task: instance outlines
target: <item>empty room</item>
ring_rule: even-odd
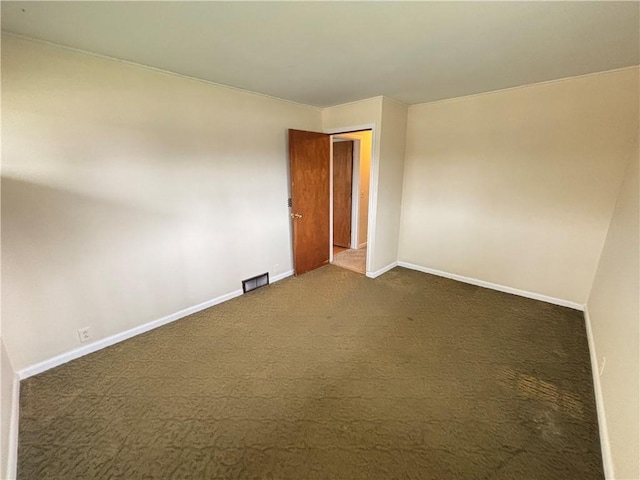
[[[302,480],[413,479],[542,480],[640,479],[640,2],[147,2],[3,1],[1,5],[1,182],[0,469],[1,479],[247,479]]]

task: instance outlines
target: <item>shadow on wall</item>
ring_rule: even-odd
[[[181,244],[180,219],[160,213],[12,178],[2,177],[2,260],[3,271],[2,294],[3,331],[18,369],[78,346],[77,329],[90,324],[94,338],[99,338],[156,318],[158,311],[171,313],[177,310],[176,303],[190,295],[183,248]]]

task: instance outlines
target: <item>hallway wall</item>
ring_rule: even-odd
[[[364,131],[356,132],[345,134],[341,134],[339,138],[349,138],[355,140],[359,140],[360,147],[359,154],[359,176],[360,180],[359,187],[358,235],[358,245],[351,248],[362,247],[367,243],[368,218],[369,208],[370,176],[370,172],[372,148],[372,133],[369,129]]]

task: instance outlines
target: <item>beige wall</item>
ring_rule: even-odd
[[[11,432],[11,416],[14,405],[13,406],[14,392],[13,393],[15,372],[6,350],[3,339],[0,338],[0,381],[1,385],[0,400],[0,478],[5,479],[15,478],[16,445],[11,443],[17,439],[10,437],[18,432]]]
[[[374,124],[372,158],[370,173],[374,190],[369,207],[369,232],[374,232],[375,239],[368,238],[369,272],[374,273],[388,267],[397,261],[398,243],[398,229],[401,205],[402,179],[406,125],[406,106],[387,98],[378,97],[358,102],[323,109],[323,126],[326,132]]]
[[[322,130],[321,113],[318,109],[230,89],[12,37],[2,37],[3,178],[2,183],[3,338],[17,370],[80,346],[76,329],[90,325],[94,341],[118,333],[241,288],[241,280],[263,272],[282,273],[292,268],[288,195],[286,136],[288,128]]]
[[[322,109],[323,128],[327,131],[332,131],[338,129],[345,129],[345,131],[354,127],[360,127],[364,125],[374,125],[378,128],[380,127],[382,110],[382,97],[375,97],[369,99],[326,108]],[[375,155],[379,148],[379,135],[374,135],[374,145],[373,149]]]
[[[365,100],[323,109],[322,114],[324,131],[330,132],[342,130],[347,131],[356,127],[373,126],[374,130],[372,134],[370,164],[370,186],[378,182],[377,170],[380,151],[380,132],[383,100],[381,96]],[[374,243],[368,242],[367,257],[373,261],[378,254]],[[376,202],[375,197],[368,207],[368,213],[370,217],[375,217]],[[367,225],[367,230],[376,229],[375,219],[371,225]]]
[[[358,223],[359,227],[358,234],[358,247],[367,243],[369,205],[370,185],[370,171],[372,151],[372,131],[364,131],[356,133],[360,138],[360,166],[359,202]]]
[[[602,369],[600,380],[616,479],[640,479],[640,419],[639,415],[640,395],[639,339],[640,335],[640,233],[639,222],[640,212],[639,175],[640,153],[637,149],[631,160],[620,191],[588,302],[588,309],[593,337],[595,354]],[[636,131],[640,128],[636,121]]]
[[[398,247],[400,220],[401,213],[407,120],[407,106],[385,97],[382,106],[381,137],[379,173],[376,219],[375,243],[378,254],[372,270],[381,269],[398,261]]]
[[[409,112],[399,256],[401,261],[582,304],[586,303],[620,183],[637,133],[638,69],[634,68],[440,102],[409,107]]]

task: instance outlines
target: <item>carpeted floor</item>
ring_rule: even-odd
[[[586,480],[603,478],[587,343],[582,313],[397,267],[375,280],[329,265],[300,277],[287,279],[21,382],[19,479],[211,479],[215,478],[262,479],[523,479]]]
[[[362,248],[360,249],[348,249],[335,255],[332,263],[337,266],[344,268],[363,274],[366,272],[366,248]]]

